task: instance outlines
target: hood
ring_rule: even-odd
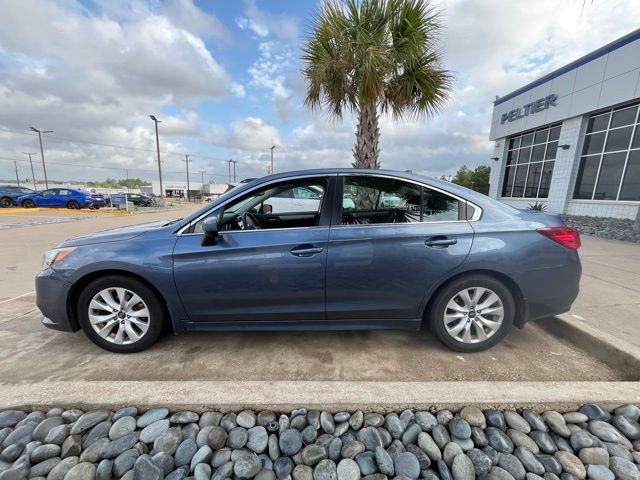
[[[172,221],[162,220],[112,229],[72,238],[62,243],[60,247],[77,246],[128,240],[150,231],[155,231],[162,227],[172,224]]]

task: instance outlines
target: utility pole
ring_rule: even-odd
[[[189,155],[185,153],[185,159],[184,161],[186,165],[187,186],[187,191],[186,198],[187,196],[187,201],[190,201],[190,189],[189,168],[189,163],[193,161],[189,159]]]
[[[203,188],[204,186],[204,170],[200,170],[199,172],[201,175],[201,181]]]
[[[232,183],[231,168],[231,163],[234,161],[230,159],[224,162],[228,163],[228,182],[231,183]]]
[[[160,195],[162,199],[164,196],[164,192],[162,180],[161,162],[160,153],[159,143],[158,124],[162,122],[153,115],[150,115],[150,118],[154,121],[155,125],[156,142],[157,150],[158,174],[159,172]]]
[[[16,160],[14,160],[15,172],[16,176],[17,186],[20,187],[20,183],[18,169],[18,165]]]
[[[46,169],[45,159],[44,154],[42,138],[42,134],[51,133],[53,133],[53,131],[36,129],[36,128],[32,126],[29,128],[33,131],[38,133],[41,155],[43,168],[45,183],[45,188],[48,189],[48,179]]]
[[[236,160],[232,160],[233,166],[233,178],[234,184],[237,180],[236,173],[236,163],[240,162]]]
[[[274,150],[276,147],[276,145],[274,144],[270,147],[271,163],[270,170],[270,174],[273,174],[274,172]]]
[[[24,154],[29,156],[30,167],[31,167],[32,178],[34,186],[34,190],[38,191],[37,190],[37,184],[35,175],[31,156],[37,154],[34,152],[35,153],[29,152],[21,152]]]
[[[126,169],[126,179],[129,180],[129,176],[128,169]]]

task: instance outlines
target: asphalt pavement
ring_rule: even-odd
[[[313,384],[306,392],[316,392],[320,384],[344,388],[355,399],[360,384],[372,402],[376,394],[375,383],[392,398],[395,390],[389,386],[397,383],[425,392],[438,382],[484,382],[480,390],[493,398],[507,392],[493,392],[486,382],[509,382],[503,385],[533,385],[531,392],[541,398],[541,384],[557,390],[560,383],[574,386],[583,382],[601,382],[638,381],[640,376],[637,372],[613,367],[535,324],[530,324],[523,330],[514,329],[501,344],[486,352],[464,355],[448,350],[427,332],[335,332],[191,333],[178,336],[168,335],[150,350],[134,355],[115,355],[101,350],[86,339],[82,333],[70,334],[47,330],[39,324],[41,316],[34,303],[33,278],[40,268],[42,252],[69,237],[123,225],[184,216],[189,208],[128,216],[92,215],[63,212],[36,212],[26,216],[21,224],[0,230],[0,263],[3,273],[0,279],[0,385],[24,388],[14,395],[22,395],[34,385],[65,385],[71,396],[79,384],[91,389],[97,384],[124,397],[123,388],[131,382],[158,382],[176,390],[195,391],[198,384],[230,393],[233,385],[271,393],[262,399],[268,403],[278,396],[284,385]],[[639,342],[637,307],[640,303],[640,245],[584,238],[582,253],[584,268],[581,293],[571,314],[629,342]],[[51,217],[66,220],[48,223]],[[149,388],[162,398],[161,391]],[[232,398],[242,398],[236,390]],[[473,389],[460,386],[464,393]],[[287,388],[293,397],[296,389]]]

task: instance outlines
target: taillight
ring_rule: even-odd
[[[88,196],[85,197],[86,200],[92,200],[93,198],[93,197],[88,195]]]
[[[560,244],[569,249],[576,249],[580,248],[581,244],[579,232],[576,228],[565,226],[559,227],[547,227],[536,230],[541,234]]]

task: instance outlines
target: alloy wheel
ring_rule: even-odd
[[[140,296],[131,290],[120,287],[111,287],[102,290],[92,297],[88,309],[88,319],[93,329],[101,338],[118,345],[124,345],[136,343],[146,334],[149,329],[151,319],[149,308]]]
[[[501,327],[504,317],[504,304],[498,295],[490,289],[481,287],[469,287],[456,293],[447,304],[444,314],[444,325],[448,334],[458,342],[469,344],[482,342],[493,336]]]

